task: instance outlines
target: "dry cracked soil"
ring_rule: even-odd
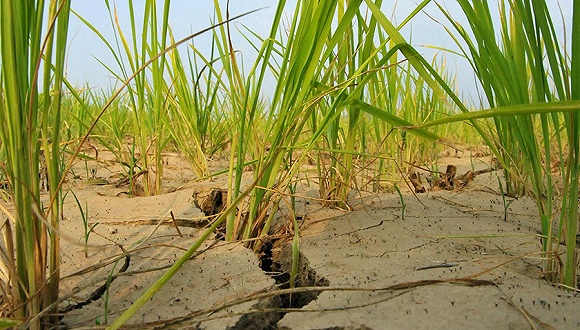
[[[580,329],[580,294],[548,283],[541,273],[539,223],[534,203],[526,198],[505,200],[496,190],[499,173],[491,172],[478,176],[462,190],[429,192],[415,195],[409,190],[403,191],[403,200],[396,194],[381,195],[353,192],[349,201],[350,211],[327,208],[307,196],[317,196],[317,188],[313,183],[303,185],[297,204],[297,215],[300,223],[299,272],[294,290],[287,289],[292,257],[292,237],[267,240],[258,254],[239,243],[225,243],[212,235],[155,296],[126,323],[127,328],[154,329]],[[195,199],[225,185],[220,179],[204,182],[186,183],[191,176],[179,155],[167,155],[165,186],[171,191],[159,196],[126,198],[126,187],[114,187],[116,169],[103,167],[94,172],[106,184],[94,185],[81,178],[68,180],[68,188],[74,191],[92,229],[85,246],[85,229],[77,202],[69,194],[65,201],[63,222],[61,307],[63,328],[103,328],[123,312],[198,240],[208,223]],[[457,158],[441,159],[443,164],[455,164],[460,169],[469,168],[474,161]],[[483,160],[475,166],[487,167]]]

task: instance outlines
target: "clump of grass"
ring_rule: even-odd
[[[163,151],[171,140],[168,125],[169,105],[166,100],[169,93],[169,86],[165,76],[168,70],[167,51],[170,39],[168,20],[170,1],[166,1],[160,10],[155,1],[146,1],[142,4],[144,13],[142,22],[137,22],[135,7],[142,5],[129,0],[130,29],[128,33],[121,29],[115,8],[111,8],[109,1],[104,1],[109,11],[111,24],[115,32],[116,45],[105,39],[103,35],[85,19],[78,17],[103,41],[114,57],[121,71],[119,75],[111,66],[104,67],[122,82],[131,81],[131,86],[122,98],[123,104],[130,110],[110,111],[111,126],[118,123],[122,129],[113,129],[116,144],[120,145],[129,134],[135,146],[129,150],[132,162],[127,162],[130,178],[135,168],[140,168],[143,174],[143,184],[145,195],[162,194],[163,162]],[[126,151],[123,147],[122,151],[117,150],[117,159]],[[156,57],[154,61],[147,63],[147,59]],[[99,112],[95,118],[99,117],[103,114]],[[119,48],[123,53],[114,50]]]
[[[168,130],[165,126],[168,110],[166,100],[168,92],[168,85],[164,76],[166,72],[167,60],[165,55],[161,55],[144,70],[140,71],[134,78],[134,85],[127,90],[134,118],[135,128],[134,137],[140,152],[141,167],[145,172],[143,184],[146,195],[162,194],[163,162],[162,153],[169,140]],[[116,27],[122,43],[129,66],[129,72],[136,72],[142,67],[146,60],[158,54],[168,46],[169,32],[168,22],[170,2],[166,2],[160,12],[155,1],[145,1],[143,12],[143,21],[139,24],[136,19],[133,1],[129,1],[131,29],[128,37],[117,22]]]
[[[10,195],[15,212],[4,225],[4,236],[7,243],[2,252],[2,261],[10,271],[10,279],[6,286],[11,291],[6,293],[11,299],[9,307],[4,313],[27,321],[26,328],[39,329],[45,324],[58,325],[56,317],[41,317],[42,313],[55,313],[57,309],[60,261],[59,237],[60,203],[62,199],[59,184],[62,174],[60,138],[60,125],[64,64],[69,16],[70,1],[52,0],[45,5],[44,1],[7,1],[2,2],[0,9],[1,75],[1,124],[0,134],[5,164],[2,168],[8,181]],[[46,213],[40,200],[39,167],[41,157],[45,157],[50,198],[57,205],[49,204]],[[40,90],[39,79],[43,82]]]
[[[455,29],[456,40],[473,67],[484,92],[489,106],[509,109],[514,105],[535,104],[548,110],[538,114],[527,114],[524,110],[495,116],[489,129],[485,132],[505,169],[507,194],[512,196],[527,193],[532,195],[539,209],[542,227],[545,275],[550,280],[556,280],[569,286],[576,286],[577,257],[575,251],[575,238],[578,231],[578,205],[579,117],[578,112],[560,113],[551,110],[553,102],[580,99],[580,73],[580,48],[573,46],[571,55],[563,53],[546,3],[541,1],[500,1],[500,19],[498,27],[494,21],[487,1],[459,1],[469,25],[468,29],[461,25],[448,13],[442,9]],[[574,1],[572,40],[580,36],[580,1]],[[552,167],[556,160],[565,185],[561,195],[554,188]],[[566,256],[560,274],[558,267],[559,243],[563,238],[566,242]],[[557,215],[556,198],[561,198],[561,215]]]
[[[179,150],[185,154],[198,177],[202,178],[208,175],[206,156],[210,156],[218,150],[213,145],[223,144],[226,137],[227,129],[223,129],[227,121],[223,112],[219,108],[219,91],[222,84],[218,74],[214,69],[211,62],[206,60],[204,56],[191,45],[192,55],[189,51],[189,73],[195,80],[190,82],[190,78],[187,74],[179,52],[175,50],[169,53],[172,69],[170,73],[174,92],[171,96],[169,105],[171,124],[167,124],[171,135]],[[198,58],[205,63],[203,68],[198,70]],[[207,70],[206,76],[202,73]]]

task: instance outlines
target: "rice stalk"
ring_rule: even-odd
[[[146,195],[160,194],[162,190],[163,164],[162,153],[170,138],[167,128],[164,124],[168,122],[168,105],[165,100],[169,92],[169,87],[165,79],[166,70],[168,66],[164,50],[169,46],[169,29],[168,22],[170,1],[165,1],[160,10],[156,2],[147,0],[143,4],[143,21],[138,23],[135,13],[135,5],[134,1],[129,1],[130,23],[130,30],[129,35],[121,29],[115,8],[111,9],[109,1],[105,1],[111,17],[111,23],[114,28],[117,45],[116,48],[108,41],[86,20],[82,19],[109,48],[121,70],[121,74],[116,73],[113,75],[126,82],[133,73],[137,73],[133,78],[134,84],[127,92],[127,98],[131,109],[133,134],[134,142],[139,154],[131,156],[139,161],[141,170],[146,174],[143,180],[143,187]],[[138,70],[146,64],[146,60],[160,54],[156,60],[148,65],[146,70]],[[104,65],[111,73],[115,70]]]
[[[15,211],[14,218],[14,251],[8,245],[3,253],[15,261],[7,263],[14,265],[9,282],[12,291],[10,316],[27,320],[34,317],[48,306],[54,306],[48,313],[55,313],[59,285],[60,247],[58,231],[62,198],[59,185],[62,175],[60,140],[60,124],[64,63],[68,28],[70,1],[53,0],[46,5],[44,1],[3,1],[0,6],[2,70],[0,75],[2,80],[2,127],[0,136],[6,164],[3,169],[9,181],[9,191]],[[40,199],[40,163],[45,164],[50,197],[53,203],[45,215]],[[54,315],[31,322],[26,327],[37,329],[59,322]],[[43,30],[44,15],[48,15],[45,36]],[[38,89],[42,78],[42,91]]]
[[[171,102],[170,111],[171,117],[166,118],[172,121],[166,124],[179,149],[187,156],[196,175],[200,178],[207,176],[208,172],[206,157],[206,141],[214,141],[208,134],[213,134],[212,113],[218,112],[218,92],[221,85],[220,81],[213,81],[214,76],[219,77],[212,67],[212,62],[207,60],[191,45],[194,52],[194,60],[189,63],[190,73],[195,80],[191,86],[178,50],[173,50],[169,55],[172,68],[169,72],[175,92],[175,96],[170,98]],[[194,72],[199,56],[205,64],[201,72]],[[206,82],[206,89],[201,86],[204,69],[209,71]]]
[[[517,0],[499,2],[500,21],[498,28],[492,18],[489,6],[486,0],[472,1],[458,1],[468,21],[469,30],[462,26],[448,13],[443,10],[456,32],[456,40],[471,63],[482,86],[490,108],[511,109],[520,104],[532,104],[544,110],[535,115],[525,115],[521,112],[493,117],[493,125],[486,134],[491,136],[498,158],[504,165],[507,183],[506,191],[510,194],[530,193],[538,206],[542,228],[545,263],[543,269],[548,279],[561,281],[568,286],[576,283],[576,257],[571,246],[576,244],[574,237],[578,231],[577,196],[578,192],[577,153],[578,139],[576,122],[578,118],[576,112],[570,112],[562,116],[553,110],[552,102],[571,100],[573,93],[572,87],[577,73],[569,69],[578,59],[574,52],[569,58],[562,52],[546,2]],[[560,217],[554,212],[557,208],[555,203],[556,193],[553,182],[552,164],[558,160],[564,183]],[[560,239],[566,237],[566,260],[559,280],[557,258]],[[572,35],[579,36],[577,18],[575,12]],[[575,0],[575,10],[579,4]]]
[[[578,213],[579,193],[579,182],[580,176],[578,165],[580,162],[580,112],[577,111],[569,114],[566,118],[566,127],[568,134],[568,153],[566,167],[564,174],[564,182],[565,186],[568,190],[563,192],[564,199],[562,205],[562,216],[560,221],[563,223],[565,229],[564,236],[566,244],[566,256],[564,266],[564,274],[563,283],[568,286],[577,287],[578,283],[577,271],[578,263],[578,256],[576,252],[578,236],[580,232],[579,224],[580,218]],[[580,101],[580,44],[572,42],[570,73],[570,99]],[[578,40],[580,37],[580,1],[575,0],[573,4],[572,25],[572,31],[571,40]]]

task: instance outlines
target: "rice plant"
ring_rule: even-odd
[[[142,168],[146,172],[143,184],[146,195],[155,194],[160,194],[162,190],[163,162],[161,153],[169,140],[167,130],[164,125],[168,110],[165,98],[168,92],[168,87],[164,75],[166,71],[166,59],[164,55],[148,66],[147,70],[141,71],[134,79],[135,84],[129,90],[129,97],[131,101],[136,128],[135,137],[141,156]],[[168,26],[168,19],[170,2],[166,1],[160,13],[156,1],[145,1],[143,20],[140,25],[136,20],[134,8],[134,3],[130,0],[129,5],[130,9],[131,33],[128,37],[117,23],[117,31],[122,42],[126,57],[130,64],[130,72],[136,72],[138,68],[142,66],[146,59],[150,58],[159,53],[168,46],[169,39]]]
[[[219,94],[221,84],[219,73],[215,72],[210,61],[206,60],[204,56],[191,45],[192,56],[189,51],[189,73],[195,80],[191,82],[178,51],[174,49],[169,55],[172,68],[169,73],[172,77],[172,88],[175,96],[170,98],[170,106],[171,124],[166,125],[170,128],[170,132],[180,151],[186,155],[196,174],[200,179],[208,175],[206,156],[210,156],[215,153],[220,146],[224,144],[227,139],[226,119],[223,111],[220,111]],[[198,69],[198,58],[205,63],[202,70]],[[208,71],[205,76],[202,71]]]
[[[145,195],[162,194],[163,161],[162,152],[171,139],[168,129],[165,125],[168,121],[169,105],[165,100],[169,92],[169,86],[165,76],[168,65],[164,50],[168,48],[170,35],[169,31],[168,20],[170,1],[165,2],[160,9],[155,1],[147,1],[143,3],[143,16],[141,22],[137,22],[136,9],[142,4],[135,4],[132,0],[128,3],[130,10],[130,32],[123,31],[119,23],[116,10],[108,1],[104,1],[109,11],[111,24],[115,32],[115,43],[105,39],[101,33],[84,18],[80,18],[105,44],[112,54],[122,73],[117,73],[114,68],[104,65],[120,82],[132,81],[131,87],[127,91],[125,97],[128,101],[129,112],[132,116],[131,135],[135,147],[131,155],[138,163],[144,178],[143,185]],[[147,60],[156,56],[156,60],[146,65]],[[120,134],[116,134],[117,140],[126,138]],[[135,167],[131,164],[129,170],[131,173]]]
[[[4,284],[4,291],[10,295],[10,307],[2,314],[27,321],[26,327],[37,330],[48,324],[56,325],[58,321],[54,315],[57,310],[60,262],[59,237],[60,202],[62,198],[59,186],[62,174],[60,136],[60,124],[64,63],[69,16],[70,1],[53,0],[46,4],[42,1],[13,1],[7,0],[0,5],[2,70],[0,75],[2,84],[1,138],[5,164],[2,168],[8,181],[10,197],[14,207],[14,214],[7,214],[10,220],[4,223],[3,228],[6,244],[2,252],[2,261],[9,271],[9,282]],[[42,205],[40,199],[39,166],[43,157],[45,161],[50,198],[56,205]]]
[[[98,115],[100,110],[106,104],[108,97],[114,93],[108,90],[102,91],[96,91],[86,88],[77,91],[73,86],[69,86],[70,93],[64,98],[63,113],[61,123],[62,133],[66,139],[66,141],[70,141],[69,148],[73,150],[79,146],[78,143],[83,140],[85,134]],[[126,147],[126,140],[130,132],[134,131],[133,124],[130,111],[123,100],[119,98],[112,103],[109,107],[114,110],[105,113],[92,131],[90,138],[100,146],[111,152],[116,158],[118,163],[124,164],[124,169],[135,168],[128,165],[135,163],[134,153]],[[97,152],[95,161],[99,161]]]
[[[578,264],[575,248],[578,229],[578,112],[561,113],[552,110],[550,103],[577,99],[580,93],[579,74],[580,53],[577,43],[572,42],[572,54],[566,54],[563,45],[558,39],[550,13],[545,1],[500,1],[499,13],[500,17],[499,26],[494,22],[488,2],[484,0],[474,1],[458,1],[468,21],[469,27],[461,26],[455,18],[441,8],[455,29],[452,33],[473,67],[490,107],[507,107],[532,103],[548,110],[539,114],[516,114],[493,116],[493,124],[484,134],[493,142],[496,153],[505,168],[507,193],[512,196],[526,192],[532,195],[539,209],[542,227],[545,275],[547,279],[560,282],[573,287],[577,284],[576,272]],[[574,1],[573,25],[571,41],[580,37],[580,1]],[[560,193],[554,188],[553,164],[558,164],[565,185]],[[559,266],[559,244],[562,240],[566,242],[565,261]],[[557,199],[562,200],[558,206]]]

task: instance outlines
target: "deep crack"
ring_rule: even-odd
[[[250,313],[241,318],[232,329],[278,329],[277,323],[284,317],[287,312],[275,311],[276,308],[286,309],[291,308],[299,309],[307,305],[311,302],[317,299],[321,291],[314,292],[303,292],[291,294],[284,294],[278,295],[266,301],[260,301],[253,307],[257,309],[274,309],[274,311]],[[261,269],[269,276],[275,280],[277,289],[286,289],[290,288],[290,273],[292,262],[292,246],[287,243],[281,243],[281,241],[267,241],[262,246],[259,256]],[[311,268],[307,259],[302,253],[299,253],[299,262],[298,273],[295,282],[295,287],[329,286],[329,281],[323,277],[318,276],[313,268]]]

